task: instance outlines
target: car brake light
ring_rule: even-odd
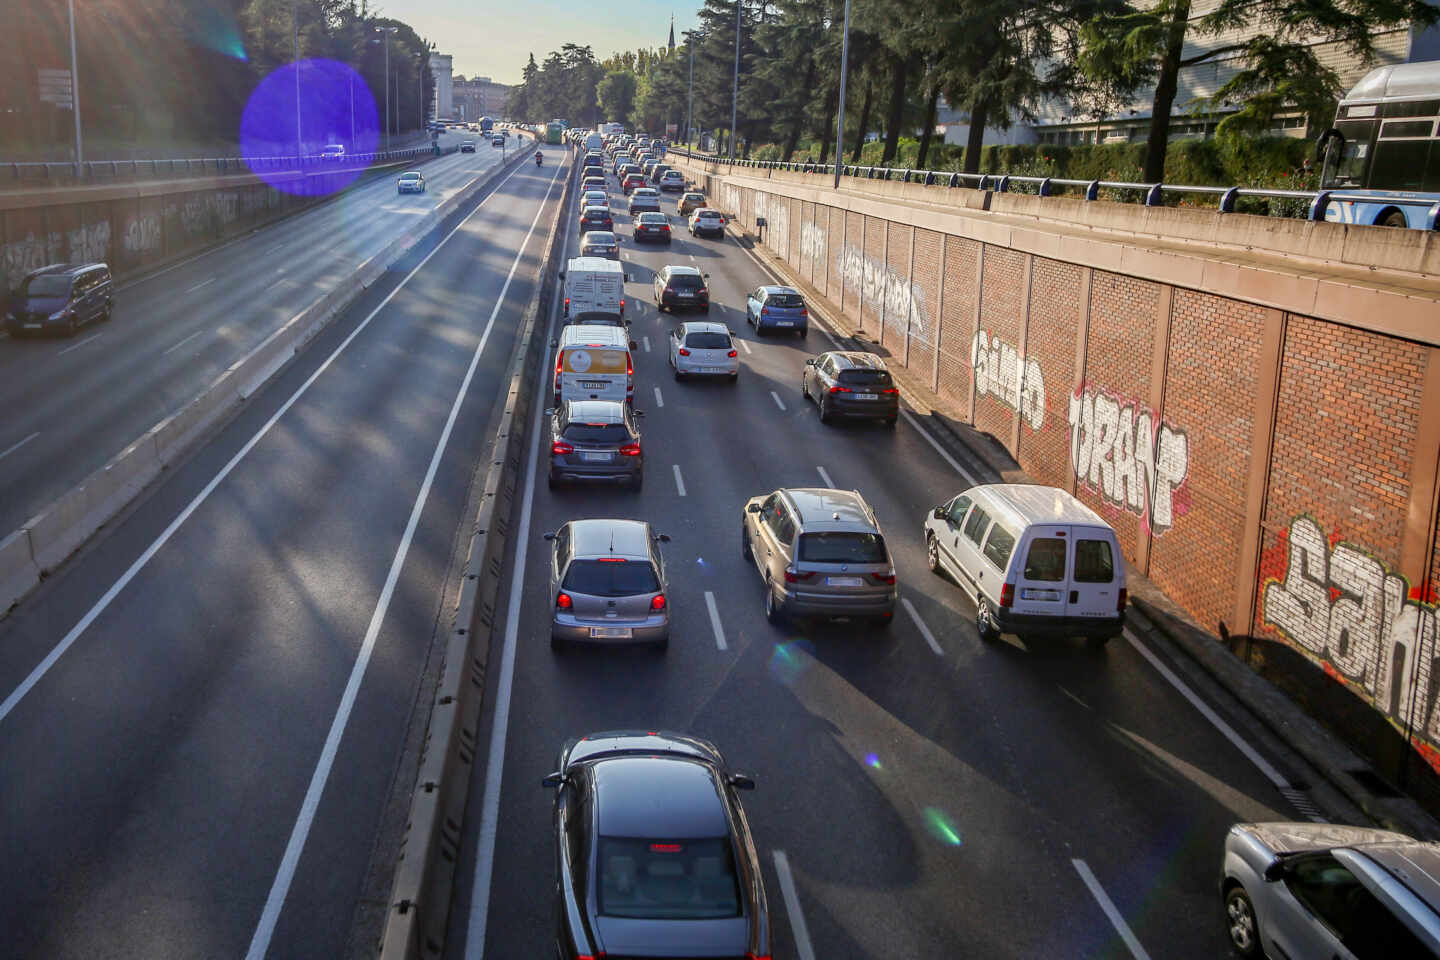
[[[623,314],[625,308],[626,302],[624,298],[621,298],[619,302],[619,308],[621,313]]]
[[[691,354],[687,348],[679,348],[678,353],[681,356],[690,356]]]
[[[572,599],[569,595],[562,592],[557,595],[556,604],[556,609],[571,609],[573,605]]]
[[[761,316],[768,316],[768,307],[762,307]]]
[[[752,953],[747,953],[747,960],[771,960],[771,955],[769,954],[759,955]]]
[[[1010,583],[1002,583],[999,605],[1001,608],[1008,609],[1013,607],[1014,599],[1014,585]]]
[[[708,291],[706,287],[702,287],[697,289],[696,294],[699,295],[707,295]]]
[[[808,317],[808,309],[803,306],[800,309],[800,315],[803,317]]]
[[[677,853],[682,852],[683,848],[682,844],[670,843],[653,843],[649,845],[652,852],[663,853]]]
[[[641,453],[641,448],[639,443],[631,443],[620,446],[619,450],[620,454],[626,456],[639,456]]]
[[[898,394],[898,389],[894,388],[887,388],[879,391],[880,393],[885,394]]]
[[[651,609],[657,611],[665,609],[666,603],[666,599],[663,593],[655,595],[652,599],[651,604]]]
[[[633,376],[633,360],[627,355],[627,376]]]
[[[893,573],[886,574],[872,573],[871,575],[877,582],[888,585],[894,585],[896,581],[896,575]]]
[[[738,354],[736,350],[733,349],[728,352],[727,357],[734,358],[738,356]]]
[[[1117,601],[1117,612],[1123,613],[1126,607],[1128,599],[1128,590],[1125,588],[1120,588]]]
[[[784,573],[784,578],[787,583],[792,583],[805,582],[813,578],[815,574],[812,572],[801,573],[787,569]]]
[[[626,558],[620,557],[602,557],[598,558],[599,562],[614,563],[625,563],[627,562]]]
[[[572,453],[574,449],[573,445],[565,441],[554,441],[552,444],[552,454],[568,454]]]
[[[830,394],[847,393],[853,392],[850,388],[838,385],[830,387],[828,391]]]

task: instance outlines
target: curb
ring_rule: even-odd
[[[528,153],[528,148],[440,205],[351,274],[347,280],[300,311],[181,408],[141,435],[112,459],[0,541],[0,619],[53,570],[131,502],[163,470],[176,462],[205,431],[235,406],[242,403],[294,358],[315,336],[461,206],[519,164]]]
[[[560,229],[574,188],[574,169],[567,174],[550,232],[550,243],[540,264],[537,294],[522,318],[522,332],[511,354],[509,386],[472,534],[453,625],[423,744],[417,780],[398,860],[379,951],[382,960],[410,960],[443,955],[456,865],[477,752],[479,724],[499,590],[518,500],[535,376],[539,375],[547,342],[544,335],[557,278],[555,266],[569,232]]]

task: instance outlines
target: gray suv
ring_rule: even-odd
[[[1226,835],[1220,885],[1227,931],[1234,953],[1247,958],[1333,958],[1339,960],[1382,958],[1436,958],[1440,951],[1440,844],[1421,842],[1399,833],[1377,829],[1326,824],[1273,822],[1236,824]]]
[[[742,515],[742,555],[754,563],[764,583],[766,616],[774,624],[788,617],[867,618],[888,627],[897,601],[896,572],[874,513],[859,492],[822,488],[790,488],[749,500]]]
[[[553,412],[551,419],[551,456],[547,483],[552,490],[563,481],[591,481],[624,483],[639,491],[643,483],[644,460],[640,433],[635,418],[644,415],[623,402],[602,400],[572,400]]]
[[[552,649],[561,650],[569,643],[648,644],[663,652],[669,645],[669,609],[664,564],[659,545],[669,540],[668,536],[653,533],[646,522],[620,519],[587,519],[568,522],[544,538],[552,543],[550,586],[554,602],[551,638]]]

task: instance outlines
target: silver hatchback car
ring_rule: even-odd
[[[788,488],[749,500],[742,515],[742,555],[754,563],[764,583],[766,616],[774,624],[788,617],[868,618],[885,627],[891,623],[897,598],[895,569],[874,512],[859,492],[824,488]]]
[[[648,644],[663,652],[668,646],[670,623],[667,584],[660,544],[669,540],[668,536],[653,533],[647,522],[617,519],[588,519],[569,522],[544,537],[552,543],[550,586],[554,604],[551,638],[552,649],[561,650],[569,643]]]

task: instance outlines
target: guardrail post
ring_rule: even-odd
[[[1163,194],[1162,192],[1163,186],[1160,182],[1152,185],[1147,189],[1144,204],[1146,206],[1159,206],[1163,205]]]
[[[1319,191],[1312,200],[1311,204],[1308,210],[1306,219],[1312,221],[1323,221],[1325,218],[1325,211],[1330,201],[1331,191]]]
[[[1425,229],[1430,230],[1435,230],[1440,229],[1440,201],[1429,208],[1425,218]]]
[[[1233,186],[1223,194],[1219,203],[1219,211],[1226,214],[1233,213],[1235,209],[1235,205],[1238,195],[1239,187]]]
[[[1042,197],[1047,197],[1052,196],[1051,178],[1047,177],[1040,182],[1038,189],[1038,195]]]
[[[1085,199],[1088,202],[1092,202],[1097,200],[1101,181],[1097,179],[1090,181],[1086,188]]]
[[[1008,192],[1010,180],[1010,175],[1002,175],[996,188],[997,192],[1002,193]]]

